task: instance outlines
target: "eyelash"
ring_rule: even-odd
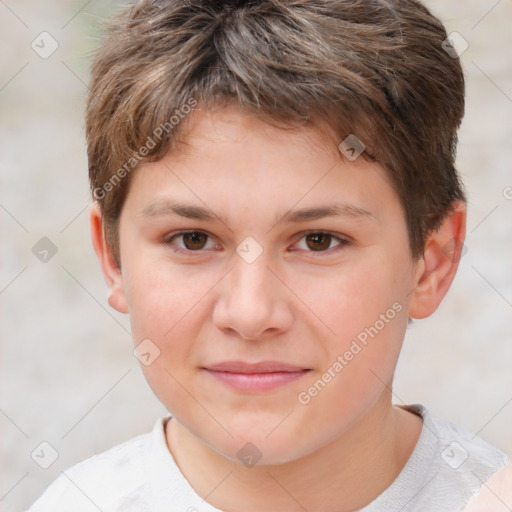
[[[313,234],[331,236],[333,240],[339,242],[337,246],[323,251],[311,251],[313,250],[305,251],[310,253],[315,257],[320,257],[327,254],[332,254],[333,252],[337,252],[350,245],[352,243],[347,239],[339,236],[331,232],[318,230],[311,230],[302,233],[300,238],[294,243],[297,243],[306,237]],[[187,231],[182,231],[169,236],[164,240],[164,244],[169,245],[174,252],[191,255],[195,253],[202,253],[205,249],[191,250],[181,248],[172,243],[173,240],[186,234],[199,233],[206,235],[211,240],[211,236],[207,233],[199,230],[191,230]]]

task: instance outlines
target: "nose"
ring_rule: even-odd
[[[234,261],[234,266],[224,280],[219,297],[215,305],[213,315],[213,322],[220,330],[247,340],[259,340],[274,336],[289,329],[293,321],[293,315],[290,300],[290,294],[281,280],[276,276],[277,272],[270,269],[269,262],[263,253],[256,261],[249,263],[236,255]]]

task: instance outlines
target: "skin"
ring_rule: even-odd
[[[458,254],[447,255],[446,246],[454,239],[464,241],[467,209],[460,202],[427,242],[423,257],[415,261],[410,255],[406,221],[401,205],[382,168],[359,157],[352,163],[328,147],[321,133],[312,129],[280,130],[230,107],[216,112],[196,110],[186,119],[186,138],[161,160],[136,169],[119,221],[121,269],[117,266],[105,241],[99,208],[91,208],[92,238],[110,291],[109,304],[117,310],[130,315],[135,346],[149,338],[161,354],[150,366],[141,366],[151,388],[173,416],[166,426],[167,444],[181,470],[197,493],[213,506],[226,511],[350,511],[367,505],[392,483],[412,452],[421,430],[421,418],[391,403],[391,383],[409,318],[425,318],[434,312],[449,288],[458,267]],[[310,369],[303,377],[277,389],[264,392],[236,392],[201,369],[224,360],[282,361]],[[305,405],[297,398],[318,380],[366,327],[373,326],[395,303],[402,309]],[[300,208],[323,206],[340,201],[371,213],[363,216],[333,216],[293,223],[285,222],[284,213]],[[189,219],[173,215],[161,205],[170,200],[208,208],[214,220]],[[235,251],[247,236],[253,237],[264,251],[250,264]],[[250,441],[262,456],[255,466],[246,467],[236,453]],[[209,235],[196,241],[175,234],[192,229]],[[305,231],[332,233],[332,238],[307,238]],[[336,237],[349,241],[343,246]]]
[[[462,512],[509,512],[512,508],[512,460],[502,469],[489,478],[481,488],[480,492],[471,498]]]

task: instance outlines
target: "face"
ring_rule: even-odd
[[[252,442],[262,454],[262,463],[280,463],[300,458],[326,445],[347,431],[377,404],[393,374],[407,324],[411,291],[415,282],[415,267],[410,256],[406,222],[399,200],[380,166],[360,158],[350,162],[326,147],[324,138],[316,131],[284,131],[230,108],[215,113],[196,111],[190,116],[186,140],[161,160],[135,170],[119,223],[123,297],[129,310],[135,344],[146,343],[146,364],[142,367],[151,388],[178,422],[216,451],[232,460],[246,443]]]

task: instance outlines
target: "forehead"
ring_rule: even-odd
[[[262,218],[268,215],[275,221],[276,215],[287,214],[290,220],[308,220],[321,215],[311,210],[333,205],[347,217],[378,218],[380,210],[398,207],[399,202],[383,169],[377,164],[360,157],[353,161],[345,160],[326,136],[327,129],[304,127],[293,129],[282,129],[232,107],[216,111],[196,110],[184,121],[186,125],[180,140],[161,160],[144,165],[135,171],[129,196],[136,196],[138,212],[151,216],[181,212],[190,218],[212,221],[214,216],[229,225],[228,219],[235,219],[241,211],[250,211]]]
[[[249,113],[233,105],[213,110],[205,107],[196,109],[184,119],[173,152],[175,157],[188,154],[209,144],[236,144],[252,146],[251,141],[266,146],[269,142],[274,146],[281,147],[281,152],[295,145],[302,148],[307,147],[310,152],[329,152],[332,157],[338,157],[337,143],[328,143],[327,139],[335,141],[336,137],[327,123],[323,123],[315,120],[316,123],[290,124],[275,120],[265,120]]]

